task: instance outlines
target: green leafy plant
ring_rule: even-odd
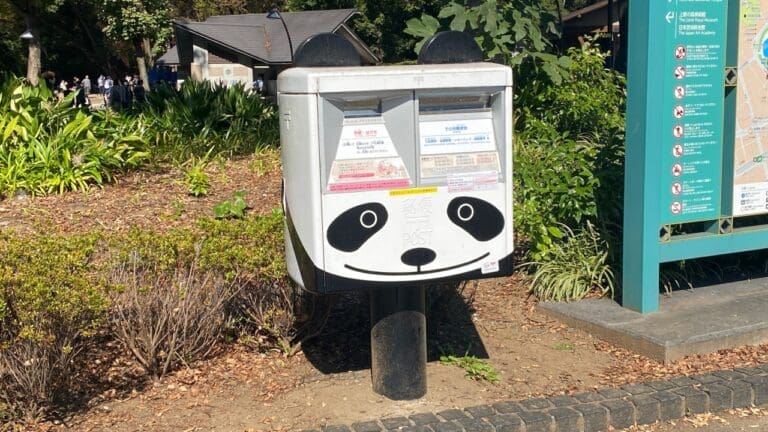
[[[199,158],[193,158],[189,160],[190,166],[185,175],[185,183],[190,194],[196,197],[207,195],[210,187],[210,180],[208,175],[205,171],[207,164],[207,157]]]
[[[440,363],[444,365],[455,365],[465,370],[465,377],[475,380],[485,380],[493,383],[499,381],[501,377],[499,373],[495,371],[493,367],[485,361],[472,355],[466,355],[459,357],[452,355],[442,355],[440,358]]]
[[[245,192],[241,191],[238,191],[233,193],[232,199],[224,201],[214,206],[214,217],[217,219],[229,219],[227,218],[241,219],[245,217],[245,210],[248,208],[245,200]]]
[[[71,190],[86,190],[92,185],[99,185],[114,180],[116,173],[123,170],[137,167],[149,157],[144,138],[145,124],[139,119],[133,119],[102,112],[88,113],[72,107],[72,95],[59,102],[53,100],[51,92],[45,85],[29,86],[17,78],[8,80],[0,86],[0,194],[9,195],[21,191],[36,195],[59,193]]]
[[[607,242],[601,237],[600,233],[591,223],[587,222],[585,229],[575,232],[563,225],[563,238],[559,241],[553,243],[546,260],[538,262],[531,262],[524,265],[534,267],[530,290],[539,298],[543,300],[565,301],[578,299],[582,298],[594,290],[603,295],[613,295],[616,282],[616,278],[610,263],[610,248]]]
[[[148,94],[148,103],[142,115],[150,126],[156,156],[177,162],[186,161],[192,156],[202,156],[208,154],[214,149],[228,156],[248,154],[258,149],[269,146],[276,146],[279,141],[279,130],[275,106],[262,99],[258,94],[245,91],[242,85],[228,86],[213,86],[208,82],[197,82],[188,79],[179,90],[163,86]]]
[[[558,85],[554,84],[541,73],[525,76],[516,97],[514,182],[515,186],[515,225],[520,238],[527,243],[529,257],[538,262],[545,262],[554,248],[561,248],[564,235],[563,225],[572,230],[581,230],[588,221],[604,228],[608,240],[619,238],[615,228],[621,226],[623,195],[623,180],[625,80],[622,76],[605,68],[606,55],[587,43],[583,48],[569,50],[569,56],[572,60],[567,78]]]
[[[89,262],[93,255],[98,237],[94,235],[70,237],[40,235],[23,237],[0,232],[0,254],[3,258],[0,264],[0,405],[4,405],[4,415],[35,420],[42,418],[55,403],[56,399],[67,394],[74,372],[72,365],[91,342],[91,338],[104,321],[108,300],[97,279],[89,273]]]
[[[575,344],[571,342],[562,342],[555,344],[553,348],[558,351],[573,351],[575,348]]]

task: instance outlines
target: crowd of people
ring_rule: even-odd
[[[90,108],[92,101],[92,96],[96,96],[95,100],[103,102],[105,106],[115,109],[129,108],[135,103],[140,103],[146,101],[146,94],[143,82],[137,75],[127,75],[122,79],[115,80],[109,75],[99,75],[95,84],[87,74],[82,80],[76,76],[72,78],[72,82],[61,79],[56,86],[54,75],[46,76],[46,83],[55,93],[58,98],[62,99],[71,93],[75,93],[73,103],[76,108]]]

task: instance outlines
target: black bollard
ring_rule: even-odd
[[[427,393],[426,377],[427,349],[426,340],[425,289],[422,285],[407,287],[373,290],[370,295],[371,315],[371,335],[372,379],[374,392],[394,400],[409,400],[418,399]]]

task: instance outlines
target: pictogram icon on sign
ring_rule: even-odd
[[[677,182],[676,182],[672,184],[671,191],[673,195],[680,195],[682,192],[682,187],[681,183]]]
[[[686,70],[684,66],[677,66],[674,71],[674,75],[677,80],[681,80],[685,78],[687,74]]]
[[[677,105],[673,110],[673,116],[677,119],[681,119],[685,114],[685,108],[681,105]]]
[[[684,152],[683,146],[680,144],[675,144],[673,148],[672,153],[674,157],[678,158],[682,156],[683,156]]]
[[[676,177],[678,177],[682,175],[683,169],[681,164],[677,163],[673,165],[672,170],[672,175]]]
[[[687,54],[687,50],[685,46],[683,45],[678,45],[675,49],[674,55],[677,60],[681,60],[685,58]]]
[[[682,211],[682,204],[679,202],[673,202],[670,207],[671,212],[676,215],[681,213]]]
[[[673,128],[673,136],[676,138],[681,138],[684,134],[684,129],[682,125],[675,125]]]
[[[676,86],[674,90],[674,94],[676,99],[683,99],[685,96],[686,92],[685,87],[681,86]]]

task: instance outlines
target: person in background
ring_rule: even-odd
[[[143,86],[143,82],[141,79],[137,79],[136,84],[134,88],[134,98],[136,103],[138,104],[142,103],[146,101],[146,95],[145,90]]]
[[[73,91],[75,92],[74,106],[77,108],[87,108],[89,104],[89,100],[86,95],[85,90],[82,84],[76,86]]]
[[[264,82],[263,77],[262,75],[258,75],[256,80],[254,81],[253,86],[255,91],[260,94],[263,94],[264,86]]]
[[[81,84],[84,92],[85,92],[86,97],[91,93],[92,87],[91,81],[89,77],[89,75],[85,75],[84,79],[83,79]]]
[[[113,81],[110,75],[105,78],[104,85],[104,93],[105,101],[109,99],[111,95],[113,85]]]
[[[104,84],[105,78],[103,74],[100,74],[98,78],[97,79],[97,83],[99,91],[99,94],[104,95]]]

